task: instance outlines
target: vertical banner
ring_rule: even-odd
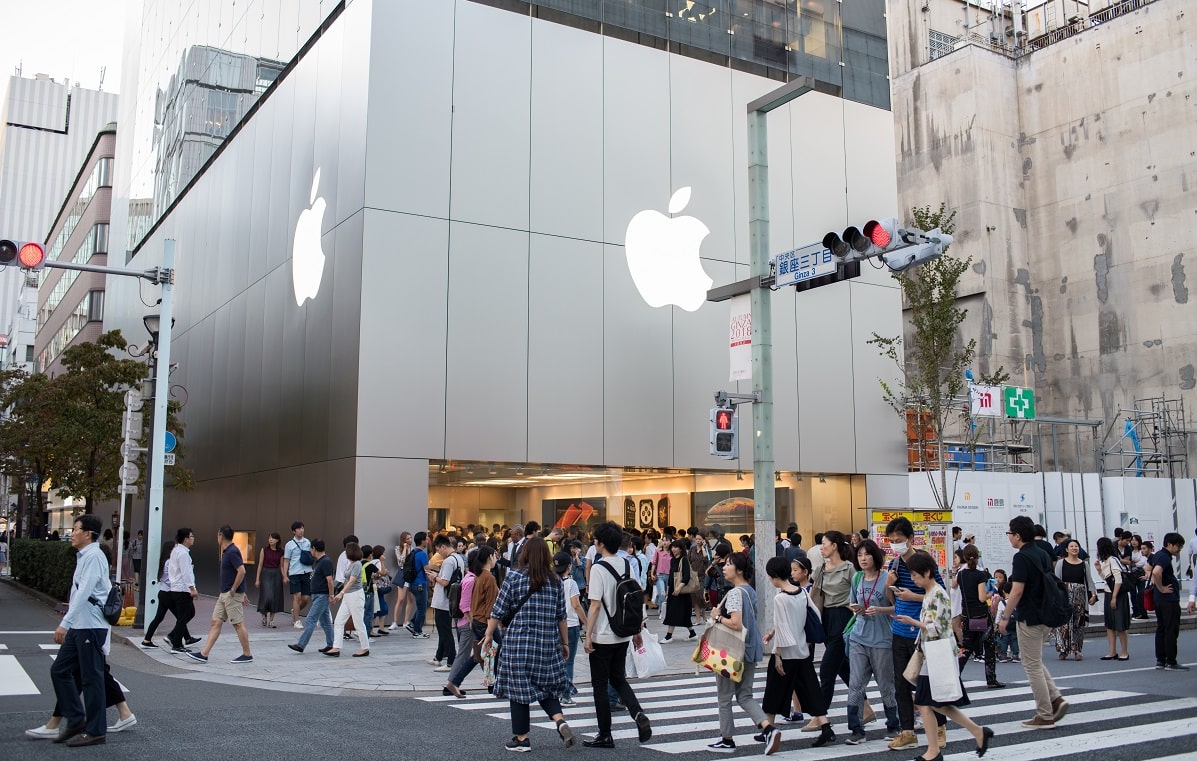
[[[730,367],[730,381],[750,380],[752,376],[751,355],[752,324],[750,295],[743,294],[733,297],[730,301],[729,345]]]

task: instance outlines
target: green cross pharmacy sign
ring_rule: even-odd
[[[1008,418],[1023,419],[1035,419],[1035,402],[1033,389],[1018,387],[1004,386],[1004,399],[1005,413]]]

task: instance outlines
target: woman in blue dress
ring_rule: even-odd
[[[508,751],[529,752],[530,704],[536,701],[556,724],[558,734],[567,748],[574,744],[575,736],[564,719],[559,696],[569,691],[571,683],[566,673],[566,661],[569,651],[564,592],[560,577],[552,573],[551,558],[547,543],[541,538],[535,536],[526,540],[516,565],[506,575],[493,608],[482,643],[484,653],[492,647],[495,629],[503,627],[503,638],[497,661],[497,674],[493,695],[509,699],[513,738],[505,744]]]

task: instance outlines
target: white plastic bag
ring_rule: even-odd
[[[952,703],[961,698],[963,693],[958,666],[955,639],[951,635],[937,640],[923,641],[923,647],[926,667],[933,699],[942,703]]]
[[[638,649],[633,645],[629,650],[634,667],[636,677],[651,677],[663,673],[666,667],[665,659],[662,648],[655,634],[644,631],[642,635],[642,644]]]

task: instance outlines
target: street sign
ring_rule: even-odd
[[[164,456],[164,465],[168,466],[172,466],[176,464],[176,455],[172,453],[166,453]]]
[[[971,414],[976,417],[1001,417],[1002,390],[1001,386],[973,385],[970,388]]]
[[[1032,389],[1010,386],[1005,386],[1004,391],[1005,413],[1007,418],[1024,419],[1036,419],[1034,393]]]
[[[173,451],[176,445],[176,438],[174,434],[166,430],[164,438],[164,452],[169,453]]]
[[[130,462],[126,462],[119,468],[119,474],[123,483],[131,483],[136,482],[140,474],[139,470],[136,464]]]
[[[118,488],[118,492],[121,494],[136,495],[138,491],[138,487],[134,484],[121,484]]]
[[[127,460],[131,460],[136,458],[138,453],[146,451],[143,447],[139,447],[135,441],[127,440],[122,443],[121,448],[121,455]]]
[[[836,259],[832,252],[820,243],[816,243],[776,255],[770,260],[774,263],[775,287],[794,285],[803,281],[835,273],[838,267]]]

